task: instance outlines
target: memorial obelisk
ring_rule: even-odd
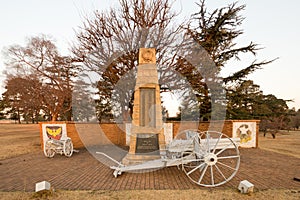
[[[163,126],[162,113],[160,94],[160,90],[158,80],[158,76],[156,64],[156,53],[154,48],[141,48],[139,51],[139,57],[136,82],[134,96],[134,100],[131,131],[129,151],[122,161],[124,165],[139,163],[160,158],[160,154],[164,153],[165,146],[165,142]]]

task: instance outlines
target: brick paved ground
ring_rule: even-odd
[[[51,159],[46,158],[43,154],[42,151],[0,161],[0,191],[34,191],[35,183],[45,180],[49,181],[55,189],[78,190],[130,190],[135,189],[139,190],[148,189],[196,189],[201,187],[191,182],[182,171],[174,167],[164,168],[156,171],[145,173],[125,173],[115,179],[112,174],[113,170],[104,165],[89,154],[89,152],[83,149],[79,153],[75,154],[70,158],[58,155]],[[271,152],[258,149],[241,149],[241,164],[237,175],[228,183],[218,188],[237,188],[240,181],[245,179],[253,183],[257,189],[274,189],[278,188],[291,189],[300,189],[300,183],[292,179],[300,176],[300,159]]]

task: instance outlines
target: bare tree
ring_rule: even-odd
[[[30,77],[35,77],[41,84],[35,87],[31,88],[32,89],[43,106],[50,112],[52,121],[56,121],[60,113],[64,114],[71,110],[72,88],[72,79],[77,76],[79,68],[75,63],[79,61],[68,57],[61,56],[58,52],[56,47],[53,41],[42,34],[41,36],[29,38],[25,46],[15,45],[11,46],[5,50],[5,53],[7,60],[6,64],[8,68],[7,73],[6,71],[7,76]],[[68,118],[70,121],[70,116]]]
[[[212,113],[220,119],[224,117],[223,108],[226,103],[226,96],[223,83],[227,84],[243,79],[250,73],[271,61],[254,62],[249,66],[226,78],[221,78],[219,74],[221,69],[230,59],[239,59],[240,54],[247,53],[255,55],[260,48],[252,42],[243,47],[237,47],[234,40],[244,32],[238,29],[244,18],[239,14],[246,6],[239,6],[235,3],[219,9],[215,9],[211,14],[206,10],[205,1],[201,0],[199,4],[199,12],[193,15],[190,22],[186,24],[175,24],[176,14],[171,10],[172,2],[168,0],[120,0],[120,7],[111,9],[106,12],[95,11],[93,17],[86,17],[82,27],[77,33],[77,42],[73,47],[73,52],[78,58],[83,59],[87,70],[95,72],[99,75],[99,79],[95,80],[98,89],[99,103],[103,109],[113,108],[114,101],[120,104],[116,106],[120,113],[128,113],[130,110],[134,84],[130,79],[134,80],[138,57],[138,49],[142,47],[152,47],[157,49],[157,62],[161,88],[171,88],[183,98],[183,105],[196,105],[201,119],[206,120],[211,119]],[[117,90],[121,87],[116,87],[121,81],[123,85],[123,90]]]
[[[78,43],[74,45],[73,50],[74,54],[83,59],[87,70],[95,72],[100,76],[99,80],[95,80],[98,89],[99,103],[102,104],[101,108],[106,109],[110,107],[113,101],[121,103],[118,107],[122,109],[115,113],[122,113],[126,119],[130,110],[134,86],[134,79],[138,62],[138,52],[139,48],[148,48],[146,47],[156,48],[157,54],[157,62],[160,69],[163,66],[168,67],[174,55],[174,50],[178,42],[179,29],[172,27],[172,21],[177,15],[171,11],[172,3],[168,0],[119,0],[120,8],[113,8],[106,12],[94,12],[93,18],[86,18],[81,29],[77,34]],[[171,74],[160,70],[160,76],[170,78]],[[122,80],[122,87],[117,88],[118,92],[115,91],[116,87]]]

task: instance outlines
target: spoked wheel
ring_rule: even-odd
[[[63,151],[65,155],[65,156],[70,157],[72,156],[73,152],[73,145],[71,139],[68,138],[68,139],[64,141],[63,146]]]
[[[235,175],[239,167],[240,161],[240,156],[238,148],[236,144],[230,138],[220,132],[208,131],[206,132],[198,132],[194,136],[193,140],[194,146],[194,150],[191,152],[183,152],[182,161],[182,167],[187,176],[195,183],[201,186],[209,187],[213,187],[222,185],[231,180]]]
[[[49,138],[44,144],[44,155],[49,158],[50,158],[54,157],[55,153],[55,150],[53,149],[52,148],[51,142]]]

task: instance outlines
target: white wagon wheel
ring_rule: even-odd
[[[49,158],[50,158],[54,157],[55,153],[55,151],[52,147],[51,141],[52,140],[48,139],[44,142],[44,155]]]
[[[70,138],[69,138],[65,140],[63,144],[63,151],[65,155],[65,156],[70,157],[72,156],[73,152],[73,146],[72,142]]]
[[[193,132],[195,133],[193,137],[194,149],[193,151],[182,151],[182,167],[187,176],[195,183],[201,186],[209,187],[213,187],[218,186],[224,184],[232,179],[235,175],[239,167],[240,161],[240,156],[239,151],[237,145],[233,142],[231,138],[219,132],[211,131],[204,132]]]

